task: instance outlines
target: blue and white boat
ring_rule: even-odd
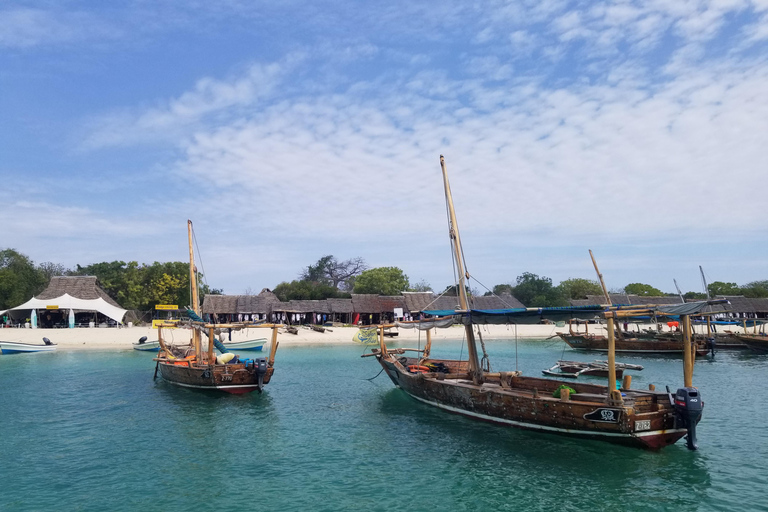
[[[159,340],[156,340],[147,342],[147,337],[143,335],[138,341],[138,342],[133,344],[133,349],[135,350],[153,352],[158,352],[160,347]]]
[[[3,354],[12,354],[36,352],[47,352],[56,350],[57,345],[52,343],[48,338],[43,337],[43,345],[18,342],[0,341],[0,352]]]
[[[253,351],[262,351],[262,349],[267,340],[266,338],[260,338],[256,339],[234,342],[229,342],[223,343],[224,347],[231,351],[242,351],[246,350]]]

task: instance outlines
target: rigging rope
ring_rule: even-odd
[[[480,327],[478,324],[477,328],[477,332],[480,342],[483,354],[483,356],[480,361],[481,365],[481,369],[485,372],[490,373],[491,369],[490,363],[486,349],[483,339]]]

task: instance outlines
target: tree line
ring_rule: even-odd
[[[52,262],[36,264],[28,257],[12,249],[0,250],[0,310],[15,307],[41,292],[53,276],[96,276],[104,291],[124,308],[146,311],[158,304],[190,305],[189,264],[185,262],[155,262],[151,264],[118,261],[97,263],[70,269]],[[300,270],[297,280],[280,282],[273,290],[280,300],[323,300],[329,298],[350,298],[352,293],[363,294],[397,295],[405,291],[434,291],[424,280],[411,284],[408,276],[398,267],[369,268],[362,258],[339,260],[331,254]],[[499,284],[484,292],[468,287],[469,295],[494,295],[511,294],[527,307],[566,306],[570,300],[583,299],[588,295],[603,295],[602,289],[597,281],[580,278],[567,279],[555,286],[550,278],[524,271],[513,283]],[[717,281],[708,285],[710,296],[727,295],[741,295],[754,298],[768,296],[768,280],[750,282],[742,287],[736,284]],[[644,283],[631,283],[620,289],[612,289],[611,292],[651,297],[673,296]],[[222,290],[203,285],[201,289],[201,299],[206,294],[221,294]],[[704,293],[686,292],[684,299],[702,299],[707,297]],[[441,292],[447,295],[457,295],[457,287],[451,284]],[[198,273],[198,282],[203,282],[203,275]]]
[[[189,263],[181,262],[155,262],[151,265],[134,262],[117,261],[97,263],[84,266],[78,265],[72,270],[60,264],[47,262],[37,265],[28,257],[12,249],[0,250],[0,309],[7,309],[23,303],[44,290],[52,277],[59,276],[96,276],[100,285],[108,295],[124,308],[144,311],[153,309],[156,304],[172,304],[183,307],[191,304],[190,292]],[[206,294],[220,294],[221,290],[211,288],[203,283],[200,290],[201,298]],[[203,275],[198,272],[198,281],[202,283]]]

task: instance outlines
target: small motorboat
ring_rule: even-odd
[[[227,342],[222,344],[227,350],[232,351],[241,351],[245,350],[256,351],[262,351],[262,349],[267,340],[266,338],[260,338],[256,339],[234,342]]]
[[[35,352],[47,352],[56,350],[57,345],[51,342],[47,337],[42,337],[44,344],[41,345],[17,342],[0,341],[0,352],[3,354],[11,354]]]
[[[133,344],[134,351],[135,350],[153,352],[158,352],[160,347],[158,340],[151,341],[147,342],[147,336],[142,336],[138,341],[138,342]]]
[[[556,364],[549,369],[541,371],[546,375],[550,375],[559,377],[576,378],[581,374],[605,377],[608,377],[608,362],[600,360],[589,362],[582,362],[559,360]],[[615,362],[615,366],[616,378],[622,378],[624,370],[642,370],[644,366],[632,364]]]

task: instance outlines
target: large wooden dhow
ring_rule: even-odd
[[[663,336],[628,337],[622,333],[618,334],[614,333],[615,340],[614,349],[616,353],[665,354],[682,354],[685,347],[682,335],[678,336],[669,335]],[[558,332],[557,334],[571,349],[578,350],[605,352],[609,351],[609,340],[607,335],[574,332],[570,328],[568,333]],[[697,356],[706,356],[709,350],[706,339],[699,337],[693,339]]]
[[[754,327],[753,333],[749,334],[747,327],[747,322],[744,320],[744,333],[732,333],[732,335],[747,347],[750,351],[761,353],[768,353],[768,336],[765,331],[766,322],[758,320],[751,320],[751,322]],[[758,333],[758,325],[760,325],[760,330]]]
[[[192,222],[188,221],[190,265],[190,275],[193,309],[190,313],[191,320],[182,325],[192,330],[190,342],[180,347],[167,343],[164,337],[164,328],[177,328],[179,324],[158,324],[158,339],[160,350],[156,362],[155,378],[159,374],[163,380],[175,385],[190,388],[240,394],[256,391],[261,392],[264,386],[269,383],[274,372],[275,355],[278,345],[277,336],[280,325],[259,323],[254,324],[245,322],[241,323],[217,324],[205,322],[200,316],[196,271],[192,246]],[[225,345],[214,338],[219,329],[242,329],[263,328],[272,330],[270,351],[268,357],[245,358],[241,359],[227,349]],[[203,336],[207,336],[207,347],[203,346]],[[221,355],[216,355],[215,347],[219,348]]]
[[[449,220],[449,232],[458,275],[459,307],[450,317],[464,323],[467,353],[467,360],[438,359],[431,356],[431,340],[428,329],[425,349],[389,349],[385,343],[384,330],[386,325],[379,326],[379,348],[372,354],[394,384],[416,400],[458,414],[503,425],[527,429],[623,443],[656,450],[672,444],[687,435],[689,449],[696,449],[696,426],[701,416],[703,404],[698,391],[692,384],[694,347],[690,342],[690,315],[701,307],[687,304],[688,309],[678,312],[683,320],[688,349],[684,351],[684,385],[674,393],[657,390],[652,386],[646,390],[631,389],[631,378],[627,375],[620,390],[616,390],[614,322],[634,314],[647,314],[654,309],[624,311],[608,308],[597,311],[607,320],[609,336],[608,365],[608,386],[544,378],[527,377],[516,371],[492,372],[480,335],[483,357],[479,357],[474,328],[476,323],[521,323],[546,316],[552,318],[558,315],[573,316],[579,313],[568,308],[528,309],[486,311],[472,310],[467,296],[465,278],[469,277],[463,259],[460,239],[444,159],[440,156]],[[431,321],[412,323],[419,328],[434,327]]]

